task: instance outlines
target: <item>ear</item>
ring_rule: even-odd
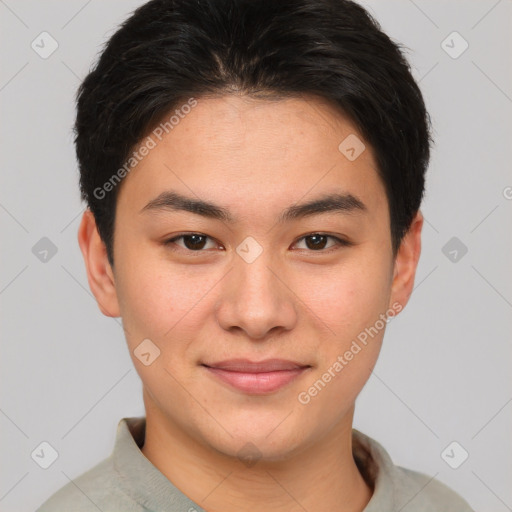
[[[421,251],[421,232],[423,225],[423,216],[419,209],[414,218],[408,231],[402,241],[395,259],[393,280],[389,306],[397,302],[404,308],[407,303],[413,290],[415,275]]]
[[[90,288],[96,299],[101,312],[105,315],[111,317],[120,317],[120,312],[115,285],[114,275],[108,259],[105,244],[101,239],[97,228],[94,216],[88,208],[84,213],[78,231],[78,242],[83,255],[87,273],[88,280]]]

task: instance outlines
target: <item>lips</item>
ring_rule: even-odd
[[[211,363],[202,365],[213,377],[238,390],[248,394],[266,394],[279,390],[294,380],[310,368],[310,365],[306,365],[293,361],[278,359],[269,359],[262,361],[253,361],[245,359],[234,359]]]

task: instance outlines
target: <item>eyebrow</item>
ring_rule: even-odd
[[[292,205],[283,211],[278,217],[277,222],[282,223],[328,212],[336,212],[344,214],[361,213],[367,212],[367,207],[360,199],[351,194],[332,193],[321,196],[311,201]],[[185,211],[209,218],[231,223],[237,222],[235,218],[228,209],[209,202],[185,196],[173,191],[165,191],[153,199],[142,208],[139,213],[159,211]]]

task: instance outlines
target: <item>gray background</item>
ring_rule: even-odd
[[[426,221],[416,287],[407,308],[389,325],[380,359],[359,399],[354,426],[384,444],[396,463],[433,475],[462,494],[476,510],[512,511],[512,383],[510,378],[512,298],[511,259],[512,176],[510,163],[512,136],[512,0],[450,1],[373,0],[365,3],[391,37],[412,49],[407,55],[422,89],[433,121],[436,142],[427,182],[427,195],[422,208]],[[140,382],[129,357],[119,321],[102,316],[89,290],[76,236],[81,212],[72,135],[75,91],[107,38],[140,1],[86,0],[50,1],[0,0],[2,68],[0,73],[1,149],[0,219],[2,234],[0,276],[1,332],[1,454],[0,511],[30,512],[52,493],[111,453],[118,419],[143,414]],[[42,469],[30,456],[43,440],[55,448],[59,458],[47,469]],[[46,30],[60,46],[45,60],[30,45]],[[41,253],[48,241],[39,242],[44,236],[51,240],[58,252]],[[464,42],[450,33],[457,30],[470,46],[460,55]],[[447,465],[460,463],[464,448],[470,457],[456,469]],[[459,443],[453,450],[443,451],[453,441]]]

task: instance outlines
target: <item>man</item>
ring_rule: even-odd
[[[121,419],[113,454],[50,498],[38,511],[284,511],[471,511],[469,505],[453,491],[428,476],[396,466],[380,444],[352,428],[355,401],[376,363],[387,322],[405,307],[412,291],[420,250],[423,219],[420,210],[431,139],[428,115],[419,89],[399,49],[361,6],[347,0],[154,0],[140,7],[109,40],[96,66],[79,88],[75,130],[82,196],[88,205],[77,234],[92,291],[104,315],[122,318],[131,357],[142,380],[146,417]]]

